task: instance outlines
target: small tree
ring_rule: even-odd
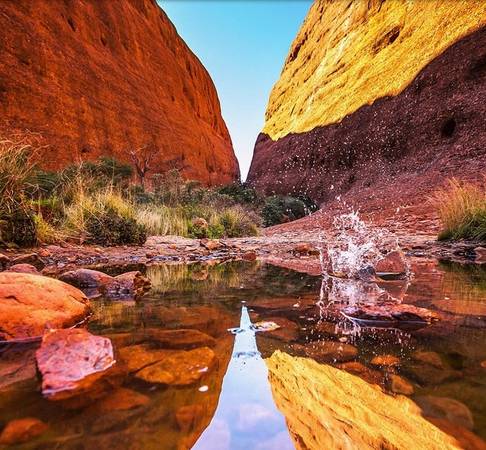
[[[139,179],[139,181],[143,189],[145,190],[145,179],[148,172],[152,170],[152,166],[153,160],[157,152],[156,148],[153,146],[146,145],[141,147],[134,149],[129,150],[128,153],[135,167],[135,170]]]

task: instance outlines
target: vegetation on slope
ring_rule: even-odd
[[[143,244],[148,235],[166,235],[173,234],[187,237],[206,238],[239,237],[256,235],[260,226],[268,226],[299,218],[317,209],[310,200],[279,196],[263,197],[252,188],[240,183],[209,189],[197,182],[184,180],[177,170],[152,175],[150,191],[134,181],[133,167],[110,158],[102,158],[94,162],[81,162],[70,166],[59,172],[46,172],[38,168],[32,161],[36,150],[25,138],[18,141],[0,140],[0,245],[30,246],[40,243],[53,243],[66,240],[104,245]]]
[[[446,187],[436,192],[433,198],[433,202],[437,209],[443,228],[439,236],[439,240],[453,240],[466,239],[483,242],[486,242],[486,190],[483,185],[464,182],[462,183],[455,179],[451,179],[448,183]]]

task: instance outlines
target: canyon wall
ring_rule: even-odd
[[[264,129],[257,139],[248,181],[264,192],[306,194],[323,203],[342,198],[361,207],[375,202],[395,207],[419,201],[449,177],[478,178],[486,171],[486,4],[481,1],[405,0],[317,0],[312,6],[302,27],[291,47],[280,77],[270,95]]]
[[[122,1],[100,0],[3,0],[0,4],[0,129],[4,136],[29,133],[40,137],[43,146],[38,156],[40,164],[47,169],[57,169],[78,160],[93,160],[101,156],[112,156],[130,163],[130,150],[143,148],[142,155],[151,154],[153,173],[175,168],[180,170],[185,177],[199,180],[208,185],[228,183],[239,178],[239,170],[228,131],[222,118],[216,90],[207,71],[179,36],[175,28],[154,0],[126,0]]]

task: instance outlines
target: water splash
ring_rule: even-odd
[[[352,212],[334,217],[332,234],[323,230],[321,235],[319,248],[321,257],[322,273],[349,279],[370,279],[374,272],[374,267],[387,253],[400,250],[396,236],[387,230],[380,228],[369,228],[359,216],[358,212]]]

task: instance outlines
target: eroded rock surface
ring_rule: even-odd
[[[42,144],[37,158],[44,167],[57,169],[79,160],[92,160],[102,156],[113,156],[122,161],[131,162],[130,151],[140,149],[149,153],[153,172],[161,173],[177,167],[186,178],[199,180],[206,184],[221,184],[233,182],[240,173],[226,126],[222,118],[216,90],[208,73],[178,34],[175,28],[155,0],[129,0],[122,2],[67,2],[55,0],[33,4],[30,0],[0,2],[0,77],[2,81],[0,109],[2,119],[1,128],[8,133],[27,130],[37,134]]]
[[[45,330],[51,328],[63,328],[72,326],[86,318],[90,311],[89,302],[85,295],[80,290],[58,280],[42,276],[23,273],[3,272],[0,275],[0,340],[25,339],[37,338],[43,335]]]
[[[67,330],[56,330],[46,333],[43,338],[41,346],[36,353],[37,366],[42,377],[42,394],[50,400],[64,400],[87,395],[93,398],[104,393],[104,379],[109,373],[109,369],[113,367],[115,362],[112,345],[109,339],[91,334],[84,329],[71,329]]]

